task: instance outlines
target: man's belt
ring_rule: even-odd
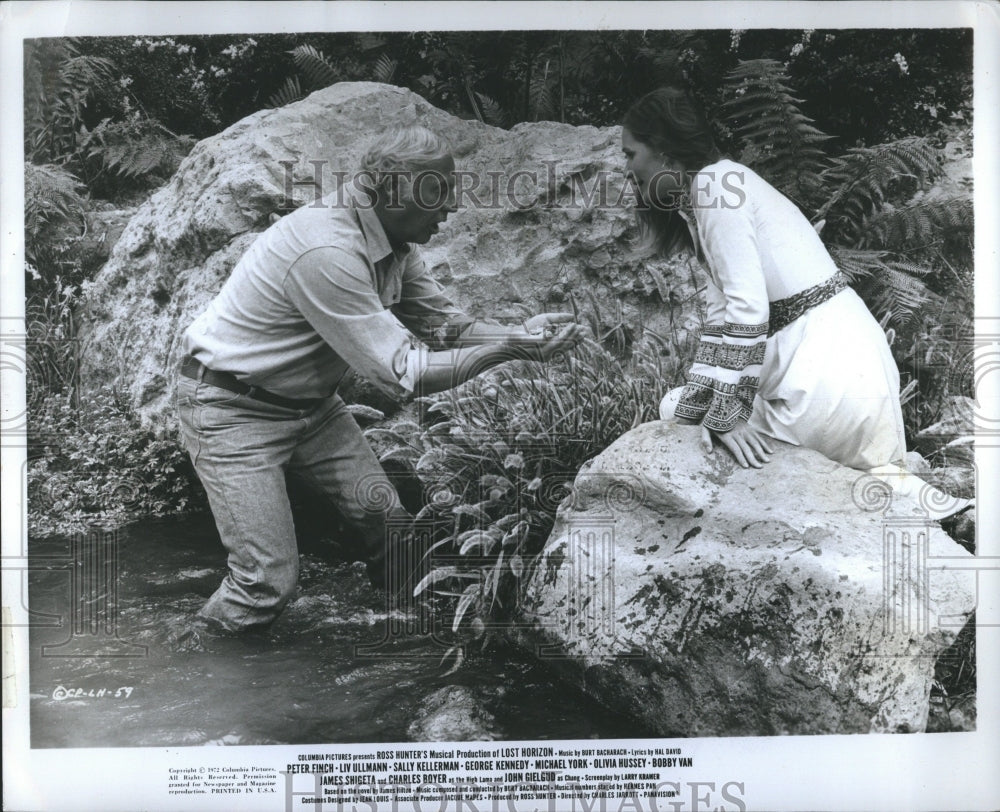
[[[324,398],[287,398],[241,381],[231,374],[226,372],[219,372],[208,368],[192,356],[186,356],[183,360],[180,367],[180,373],[185,376],[237,394],[246,396],[276,406],[293,409],[306,409],[317,405]]]

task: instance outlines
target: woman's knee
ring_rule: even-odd
[[[659,406],[659,416],[661,420],[672,420],[675,416],[675,411],[685,387],[677,387],[670,390],[662,399]]]

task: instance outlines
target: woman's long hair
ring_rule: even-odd
[[[625,114],[622,125],[637,140],[655,151],[681,163],[688,177],[722,157],[703,111],[680,88],[664,87],[648,93],[636,101]],[[683,247],[693,247],[688,226],[676,211],[653,205],[637,206],[636,215],[643,245],[658,256],[668,256]]]

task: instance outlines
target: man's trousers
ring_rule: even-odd
[[[233,631],[265,625],[274,620],[294,593],[298,576],[298,553],[285,476],[292,471],[335,504],[368,553],[369,564],[384,561],[387,519],[403,513],[394,489],[341,397],[335,395],[306,410],[276,406],[183,376],[177,383],[176,406],[180,421],[182,441],[205,488],[228,559],[229,574],[200,612]]]

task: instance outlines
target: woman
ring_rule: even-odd
[[[900,468],[906,451],[897,370],[882,329],[839,272],[815,230],[795,205],[750,169],[720,156],[705,117],[681,90],[663,87],[640,98],[623,120],[622,148],[643,203],[636,209],[643,236],[661,257],[689,246],[707,272],[707,323],[686,386],[669,394],[661,405],[661,417],[699,423],[725,446],[743,467],[761,467],[773,452],[771,438],[811,448],[844,465],[882,475],[897,488],[913,492],[924,485]],[[951,499],[943,516],[953,512],[965,503]]]

